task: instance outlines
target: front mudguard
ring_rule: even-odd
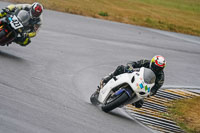
[[[122,88],[115,93],[115,95],[116,95],[120,94],[124,92],[130,97],[128,98],[132,98],[134,95],[134,93],[130,86],[128,86],[123,88]]]
[[[96,91],[91,95],[90,100],[93,105],[99,105],[100,103],[98,100],[99,93],[100,92]]]

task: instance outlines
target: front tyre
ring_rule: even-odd
[[[128,94],[125,92],[123,92],[123,93],[115,98],[112,99],[110,96],[106,101],[108,101],[103,105],[102,106],[102,110],[107,113],[108,112],[118,107],[127,101],[129,98]]]

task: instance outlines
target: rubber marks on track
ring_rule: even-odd
[[[167,116],[161,115],[162,112],[166,112],[167,107],[165,105],[169,102],[173,101],[174,100],[186,98],[190,98],[196,96],[200,96],[200,93],[198,93],[192,92],[188,90],[174,89],[164,89],[159,91],[158,91],[156,95],[146,100],[142,108],[140,109],[138,109],[134,107],[131,105],[126,106],[125,108],[128,113],[133,117],[145,125],[149,127],[154,130],[161,132],[168,133],[176,132],[177,133],[181,133],[183,132],[178,125]]]

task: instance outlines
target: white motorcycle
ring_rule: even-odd
[[[100,105],[102,109],[104,112],[108,112],[118,107],[122,107],[125,105],[134,103],[142,99],[146,98],[150,96],[151,88],[154,86],[156,77],[154,73],[151,69],[143,67],[136,69],[134,69],[132,73],[124,73],[115,77],[115,75],[102,89],[101,87],[100,92],[96,91],[94,92],[90,98],[91,103],[95,105]]]

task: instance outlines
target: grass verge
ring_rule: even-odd
[[[172,120],[176,121],[181,128],[185,131],[189,133],[200,133],[200,107],[199,105],[200,101],[200,97],[193,97],[195,98],[188,99],[178,100],[174,102],[174,101],[168,105],[168,110],[167,114]]]
[[[109,20],[136,25],[144,26],[158,29],[189,34],[193,35],[200,36],[200,0],[36,0],[39,2],[43,4],[45,8],[69,13],[82,15]],[[5,0],[17,3],[33,3],[35,0]]]

